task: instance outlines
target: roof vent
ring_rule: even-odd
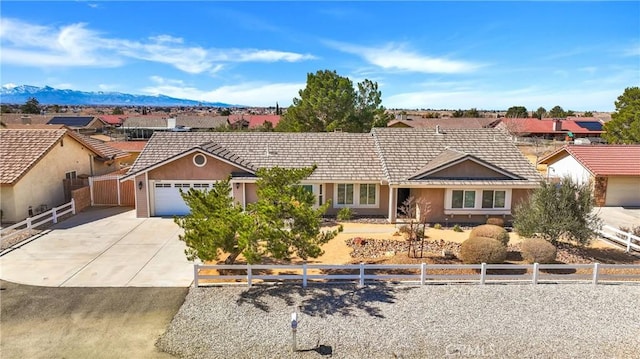
[[[443,133],[440,128],[440,125],[436,125],[435,130],[436,135],[440,135],[443,134]]]

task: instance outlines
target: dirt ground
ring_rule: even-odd
[[[0,281],[0,357],[4,359],[19,358],[174,358],[170,355],[159,351],[155,347],[156,340],[164,331],[184,301],[188,288],[61,288],[27,286],[4,281]]]

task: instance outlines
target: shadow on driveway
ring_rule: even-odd
[[[155,348],[155,341],[164,331],[184,301],[189,288],[55,288],[22,285],[0,280],[1,311],[0,316],[2,358],[172,358],[174,357]]]

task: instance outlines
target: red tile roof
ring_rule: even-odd
[[[593,145],[589,146],[573,145],[568,145],[547,156],[540,161],[540,163],[546,163],[555,162],[554,159],[559,159],[571,155],[594,175],[599,176],[640,176],[640,145]]]
[[[562,119],[564,120],[544,119],[540,120],[536,118],[501,118],[502,125],[499,127],[504,127],[518,133],[539,134],[560,134],[570,132],[577,134],[588,135],[586,134],[599,135],[605,131],[597,130],[591,130],[581,126],[576,122],[590,122],[602,124],[598,119],[584,118],[574,120]],[[560,121],[560,126],[559,130],[554,130],[554,121]]]
[[[128,116],[122,115],[100,115],[99,117],[102,121],[112,125],[121,125],[127,117]]]
[[[252,129],[258,127],[262,126],[266,122],[271,122],[274,128],[279,122],[282,116],[278,115],[229,115],[229,123],[233,124],[239,121],[243,120],[248,122],[248,128]]]
[[[148,142],[146,141],[111,141],[106,144],[110,146],[126,152],[141,152],[146,144]]]

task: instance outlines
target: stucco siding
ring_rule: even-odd
[[[567,156],[550,165],[547,168],[547,178],[562,178],[569,177],[575,182],[580,184],[589,183],[591,176],[590,172],[572,156]]]
[[[136,210],[136,214],[138,218],[145,218],[150,217],[149,208],[149,191],[154,189],[149,187],[144,174],[135,177],[134,181],[135,203]],[[139,183],[142,183],[142,189],[139,188]]]
[[[189,154],[153,170],[149,171],[149,180],[222,180],[227,178],[232,172],[241,170],[236,167],[207,155],[207,161],[205,165],[201,167],[196,166],[193,161],[194,154]]]

